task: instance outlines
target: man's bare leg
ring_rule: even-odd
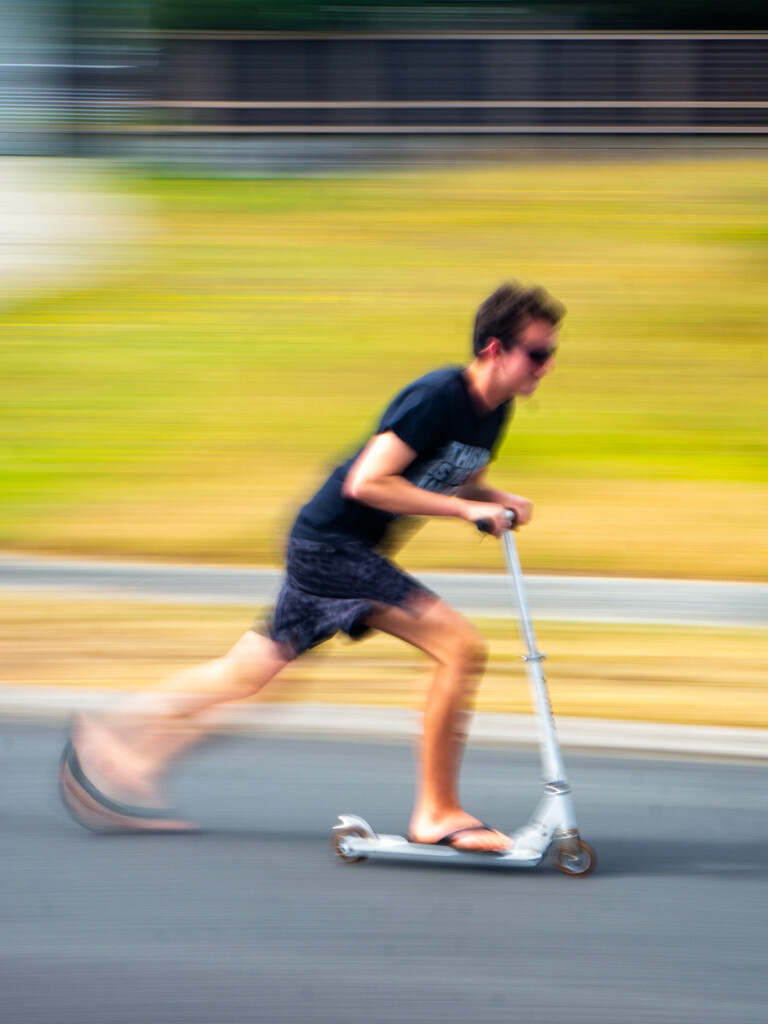
[[[459,775],[470,715],[468,705],[484,669],[486,656],[485,642],[470,623],[444,602],[436,600],[417,618],[398,608],[389,608],[370,617],[367,623],[373,628],[395,635],[430,655],[436,662],[435,674],[425,705],[416,801],[410,824],[410,835],[417,841],[433,843],[452,831],[468,829],[451,843],[458,848],[475,851],[505,850],[510,845],[508,837],[497,831],[486,829],[480,821],[462,808],[459,795]]]
[[[105,794],[124,800],[151,805],[163,803],[158,781],[171,761],[204,736],[214,724],[221,705],[253,695],[279,673],[291,659],[275,642],[249,630],[224,657],[177,673],[155,689],[129,699],[116,711],[104,716],[83,718],[74,727],[73,738],[83,773]]]

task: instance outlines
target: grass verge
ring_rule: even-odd
[[[764,640],[756,630],[541,623],[538,629],[541,647],[548,653],[547,672],[554,710],[557,715],[692,724],[768,728],[764,675]],[[247,609],[7,595],[0,600],[0,685],[100,687],[128,690],[149,686],[172,672],[222,654],[250,624],[254,613]],[[263,693],[270,702],[315,702],[416,706],[423,700],[429,677],[428,660],[396,640],[379,634],[357,644],[335,640],[297,661]],[[530,712],[529,695],[514,624],[490,618],[476,622],[491,643],[491,659],[476,705],[479,711]]]

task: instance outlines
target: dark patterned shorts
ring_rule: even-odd
[[[278,643],[294,657],[320,644],[340,631],[357,641],[367,632],[366,619],[383,606],[397,606],[417,616],[438,596],[362,542],[349,542],[338,546],[310,541],[291,539],[288,548],[285,580],[267,623],[256,623],[252,628]]]

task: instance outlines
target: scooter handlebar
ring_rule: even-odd
[[[493,521],[489,518],[483,518],[478,520],[475,525],[480,532],[488,534],[493,532]],[[510,530],[513,526],[516,519],[515,511],[507,509],[505,510]]]

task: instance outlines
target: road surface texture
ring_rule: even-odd
[[[554,621],[588,621],[759,627],[768,627],[768,584],[642,579],[534,575],[525,578],[534,617]],[[70,591],[110,598],[255,605],[271,603],[279,588],[281,573],[276,570],[106,562],[6,554],[0,556],[0,590]],[[508,580],[504,573],[462,574],[419,572],[419,578],[464,613],[489,616],[510,615],[511,599]]]
[[[338,812],[359,813],[383,833],[404,828],[411,799],[411,758],[408,744],[245,736],[217,740],[180,768],[170,787],[181,810],[204,825],[204,833],[188,836],[93,836],[73,823],[58,804],[55,781],[62,726],[5,722],[0,725],[2,887],[0,981],[2,1021],[35,1024],[312,1024],[502,1022],[596,1024],[763,1024],[768,990],[765,966],[765,871],[768,824],[763,810],[767,768],[763,765],[571,754],[567,757],[582,833],[597,849],[601,864],[591,878],[566,878],[550,867],[514,872],[387,864],[342,865],[329,853],[329,833]],[[465,772],[465,803],[485,819],[511,829],[527,818],[537,795],[537,759],[533,752],[483,748],[469,751]]]

